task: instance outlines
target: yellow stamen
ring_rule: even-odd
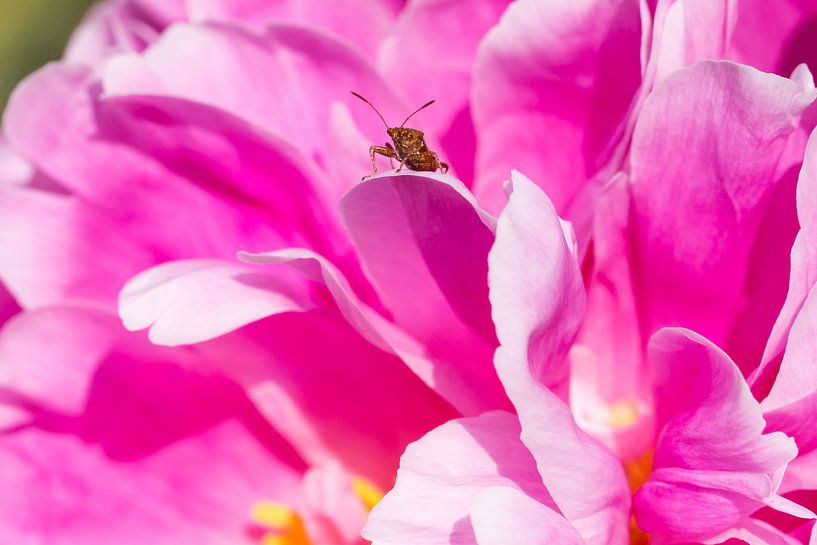
[[[638,405],[636,401],[632,399],[623,399],[609,406],[609,424],[612,428],[619,429],[629,426],[635,423],[639,416]]]
[[[352,480],[352,489],[361,501],[367,513],[371,511],[374,506],[383,498],[383,494],[378,487],[366,479],[359,477],[354,477]]]
[[[263,535],[260,541],[261,545],[310,545],[302,520],[292,509],[283,504],[271,502],[261,502],[252,507],[252,517],[255,523],[272,530]]]

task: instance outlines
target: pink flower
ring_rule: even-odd
[[[122,0],[101,4],[77,31],[64,59],[23,81],[6,111],[4,133],[25,175],[0,187],[0,278],[21,309],[0,331],[2,446],[3,527],[16,543],[156,542],[357,544],[367,511],[394,482],[399,457],[405,448],[395,487],[373,511],[363,536],[380,544],[627,543],[651,535],[654,542],[791,543],[812,531],[815,396],[810,295],[814,283],[809,198],[815,159],[805,144],[817,121],[814,83],[805,64],[816,52],[806,40],[817,6],[795,1],[778,12],[770,38],[763,3],[629,0],[568,2],[459,0],[357,2],[180,0]],[[432,97],[440,101],[413,121],[456,174],[393,172],[358,183],[369,168],[366,148],[385,137],[379,119],[347,91],[362,91],[392,123]]]
[[[0,188],[0,278],[24,311],[6,324],[0,336],[4,468],[3,534],[18,543],[190,542],[213,543],[266,542],[357,544],[366,511],[392,483],[404,446],[459,413],[411,371],[425,366],[425,378],[451,384],[468,410],[508,405],[491,365],[490,343],[464,326],[433,346],[409,337],[380,314],[386,312],[363,274],[336,211],[336,199],[368,169],[363,131],[382,139],[380,122],[347,92],[354,87],[364,92],[392,119],[409,109],[370,65],[368,56],[333,33],[274,21],[262,30],[225,23],[176,24],[166,31],[165,3],[121,2],[102,5],[76,37],[67,60],[44,68],[19,86],[6,113],[5,132],[12,148],[30,164],[31,178]],[[127,285],[122,304],[130,328],[161,314],[150,335],[158,344],[189,344],[215,337],[274,312],[275,316],[193,348],[157,348],[142,335],[125,332],[115,317],[120,290],[129,277],[162,262]],[[287,250],[257,259],[283,262],[261,268],[235,261],[238,250],[260,251],[272,248]],[[471,371],[458,373],[454,358],[473,357]],[[453,312],[439,315],[442,328],[459,320]],[[173,316],[194,319],[180,328]],[[429,350],[442,369],[429,367]],[[198,299],[201,312],[185,305]]]

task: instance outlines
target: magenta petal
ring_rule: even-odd
[[[547,387],[560,387],[566,378],[565,355],[580,326],[584,311],[584,289],[580,272],[566,240],[562,225],[552,205],[542,191],[518,172],[512,172],[513,190],[508,205],[499,218],[496,241],[489,256],[489,281],[494,320],[501,345],[495,356],[497,371],[517,411],[522,427],[522,440],[534,456],[543,481],[560,510],[588,544],[622,544],[628,541],[629,494],[620,463],[614,455],[579,429],[568,409]]]
[[[259,409],[308,462],[317,466],[339,461],[351,473],[368,479],[384,490],[391,486],[399,457],[407,445],[435,426],[457,416],[457,412],[417,377],[400,359],[375,347],[358,334],[334,308],[324,308],[310,311],[278,314],[196,347],[196,351],[201,353],[244,386]]]
[[[7,323],[0,332],[0,388],[4,388],[25,399],[36,400],[43,406],[63,414],[75,416],[82,414],[94,373],[99,363],[107,354],[122,334],[115,316],[95,309],[81,309],[70,307],[51,307],[21,313]]]
[[[530,453],[519,440],[519,424],[514,416],[503,412],[489,412],[477,417],[455,420],[438,427],[407,448],[402,458],[395,488],[375,507],[363,532],[364,537],[377,545],[451,545],[478,545],[468,516],[473,503],[480,493],[495,486],[512,487],[522,494],[546,505],[553,505],[547,494]]]
[[[648,532],[685,539],[709,537],[725,530],[764,505],[789,509],[776,495],[780,474],[797,453],[793,440],[781,433],[763,434],[765,424],[759,405],[752,395],[737,366],[719,349],[701,336],[685,329],[662,329],[650,341],[649,358],[654,370],[656,410],[659,435],[654,457],[654,470],[646,484],[639,489],[635,499],[635,510],[640,528]]]
[[[470,390],[466,397],[477,396],[466,414],[493,408],[508,407],[491,362],[496,341],[490,317],[487,284],[487,255],[493,240],[493,219],[477,207],[472,196],[457,179],[441,174],[404,172],[372,178],[354,187],[341,202],[342,217],[350,233],[364,269],[396,325],[425,346],[428,356],[435,361],[442,376],[454,373]]]
[[[257,30],[263,30],[270,22],[285,21],[322,28],[344,38],[373,56],[382,38],[388,31],[398,9],[403,3],[399,0],[339,0],[329,3],[319,0],[285,0],[281,1],[257,0],[187,0],[191,21],[223,21],[244,24]]]
[[[293,501],[304,464],[254,410],[243,391],[230,380],[190,369],[191,354],[153,347],[140,338],[123,331],[112,315],[107,321],[98,311],[64,307],[22,314],[11,333],[28,334],[28,353],[10,351],[12,339],[6,339],[3,357],[4,374],[2,405],[18,404],[31,414],[27,426],[0,432],[0,495],[0,519],[4,538],[15,543],[49,542],[58,545],[96,545],[100,543],[153,543],[168,545],[183,542],[245,543],[253,504],[262,500]]]
[[[176,545],[181,542],[253,544],[246,533],[252,525],[251,512],[254,504],[261,501],[291,501],[295,494],[296,474],[276,461],[272,454],[238,423],[225,422],[178,441],[147,457],[134,461],[110,459],[98,446],[71,435],[63,435],[30,429],[0,435],[0,462],[3,466],[0,516],[5,538],[14,543],[36,543],[41,538],[54,545],[97,545],[101,543]]]
[[[773,5],[773,16],[770,16],[770,5],[764,0],[741,0],[738,12],[738,19],[732,38],[731,57],[740,62],[754,66],[764,71],[773,72],[786,76],[790,74],[798,64],[807,62],[812,70],[817,69],[817,48],[811,38],[817,29],[817,5],[811,0],[795,0]]]
[[[707,539],[737,524],[748,515],[764,506],[764,499],[772,494],[772,485],[769,479],[759,475],[728,471],[695,471],[673,468],[655,470],[648,481],[639,490],[634,500],[634,509],[639,527],[650,534],[682,542]]]
[[[354,89],[373,102],[393,127],[409,113],[363,56],[347,43],[308,27],[271,24],[261,35],[234,27],[211,24],[206,25],[176,25],[144,54],[144,61],[168,94],[210,105],[231,113],[264,130],[285,138],[306,156],[328,162],[327,151],[323,145],[329,128],[330,110],[334,102],[346,103],[357,124],[374,143],[386,137],[385,129],[376,114],[349,93]],[[197,62],[204,57],[208,59],[207,63]],[[360,151],[362,158],[366,156],[365,149]]]
[[[8,291],[5,285],[0,280],[0,327],[2,327],[5,322],[21,310],[19,305],[13,296]]]
[[[257,249],[288,245],[310,246],[329,256],[348,252],[343,234],[338,230],[331,210],[327,208],[315,169],[289,145],[220,110],[176,98],[135,96],[100,99],[95,95],[96,79],[87,69],[54,64],[38,72],[18,87],[6,113],[5,128],[10,142],[58,183],[84,197],[119,225],[118,232],[147,247],[157,255],[179,258],[200,257],[233,257],[237,248]],[[133,249],[122,248],[123,255]]]
[[[491,389],[475,390],[469,386],[469,377],[463,373],[461,366],[453,365],[429,352],[428,348],[403,331],[370,307],[357,296],[339,270],[324,258],[307,250],[293,248],[259,254],[240,253],[239,258],[250,263],[280,265],[284,264],[299,272],[306,278],[325,286],[344,319],[366,340],[383,351],[400,357],[416,375],[458,409],[461,413],[468,414],[479,411],[480,407],[489,406],[494,402],[487,398],[497,386],[490,383]]]
[[[771,474],[793,459],[797,452],[791,439],[780,433],[763,434],[765,424],[759,405],[752,395],[738,369],[728,356],[704,338],[688,330],[678,329],[664,329],[654,335],[650,343],[649,356],[656,384],[657,424],[661,437],[655,452],[654,467],[675,467],[696,470],[746,471]]]
[[[430,428],[457,414],[391,353],[390,346],[380,334],[374,312],[358,300],[341,274],[325,260],[305,250],[292,249],[272,254],[242,255],[245,260],[278,264],[266,270],[245,265],[206,260],[173,262],[158,266],[136,277],[123,291],[120,311],[127,327],[135,329],[151,326],[151,340],[166,344],[194,343],[223,335],[207,343],[196,345],[196,352],[244,385],[259,408],[307,460],[318,465],[340,460],[349,469],[386,487],[391,484],[398,457],[405,445]],[[304,279],[322,283],[335,300],[340,313],[331,305],[311,310],[316,303],[304,299]],[[316,301],[329,299],[325,294],[316,294]]]
[[[514,2],[480,44],[473,76],[472,107],[479,145],[475,191],[481,203],[496,214],[505,202],[501,187],[511,167],[523,171],[545,190],[560,212],[564,212],[579,189],[606,161],[613,136],[623,119],[641,79],[639,62],[640,22],[637,2],[626,0],[598,2],[594,0],[567,0],[544,3],[532,0]]]
[[[740,540],[750,545],[802,545],[802,542],[793,537],[782,532],[771,525],[756,519],[746,519],[735,527],[726,531],[718,536],[707,541],[707,543],[729,543],[729,539],[736,540]]]
[[[633,138],[631,183],[637,260],[635,274],[639,281],[639,297],[648,333],[668,324],[688,326],[717,343],[725,346],[748,297],[747,264],[774,191],[791,163],[786,151],[789,137],[798,137],[800,116],[817,95],[796,82],[730,63],[706,61],[676,73],[660,82],[644,104]],[[786,285],[786,257],[777,253],[778,262],[757,258],[755,262],[769,272],[762,286],[767,289],[768,284]],[[760,360],[757,353],[751,361],[740,361],[741,368],[749,370]],[[776,305],[755,308],[755,312],[776,315]],[[769,329],[762,329],[753,335],[764,339]],[[758,321],[769,328],[773,318]],[[751,337],[750,332],[743,331],[740,338]]]
[[[508,487],[491,487],[479,494],[471,505],[471,520],[478,545],[506,545],[510,539],[528,545],[584,545],[585,541],[565,519],[561,514],[516,489]]]
[[[594,269],[588,285],[587,315],[576,343],[571,349],[570,405],[578,423],[586,431],[602,441],[623,460],[638,459],[652,444],[652,387],[643,348],[632,279],[632,255],[629,237],[629,214],[631,202],[627,176],[620,175],[609,182],[596,201],[593,231],[593,251]],[[631,422],[613,423],[612,413],[615,407],[631,407],[637,412]]]
[[[0,278],[22,306],[27,308],[43,306],[56,301],[79,299],[113,305],[122,283],[130,276],[154,263],[154,256],[116,228],[120,225],[109,216],[78,197],[21,187],[0,187]]]
[[[413,105],[420,105],[431,99],[437,99],[434,107],[419,120],[424,130],[435,134],[442,143],[441,154],[467,185],[473,178],[476,143],[470,108],[470,94],[473,70],[479,44],[486,32],[499,21],[500,16],[509,4],[509,0],[421,0],[409,2],[398,18],[391,32],[384,41],[379,53],[377,65],[384,78],[408,97]],[[437,57],[440,51],[445,51],[445,62],[428,62]]]

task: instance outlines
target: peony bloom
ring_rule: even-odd
[[[63,61],[46,67],[19,85],[5,115],[0,197],[0,308],[10,318],[0,332],[0,465],[5,498],[0,524],[14,543],[176,543],[359,544],[367,512],[394,485],[373,511],[362,535],[376,544],[641,543],[799,543],[809,539],[815,505],[814,452],[813,245],[810,202],[817,158],[807,140],[817,122],[811,41],[817,5],[791,1],[768,17],[765,2],[457,0],[354,2],[230,0],[119,0],[100,4],[77,31]],[[370,170],[366,149],[386,136],[380,119],[347,92],[353,89],[366,95],[392,124],[432,97],[439,103],[413,120],[453,173],[390,172],[359,182]]]

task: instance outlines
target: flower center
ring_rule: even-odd
[[[632,494],[634,494],[642,484],[647,481],[651,472],[653,460],[653,450],[649,449],[640,458],[624,463],[625,474]],[[630,545],[646,545],[649,541],[649,536],[639,528],[634,515],[631,515],[629,528],[630,534]]]
[[[310,545],[301,517],[285,504],[270,502],[262,502],[255,505],[252,510],[252,521],[269,530],[261,538],[260,545]]]
[[[302,517],[288,505],[275,502],[261,502],[253,506],[251,516],[253,522],[266,530],[261,537],[258,545],[311,545]],[[360,501],[366,513],[370,512],[373,507],[382,499],[383,494],[372,482],[360,477],[353,477],[351,481],[352,490]]]

